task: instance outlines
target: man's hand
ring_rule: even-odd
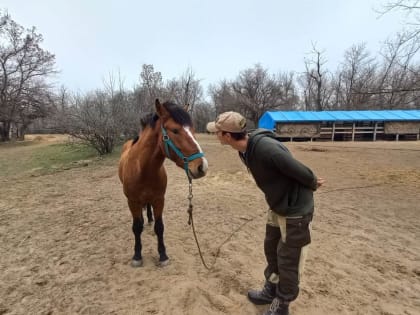
[[[326,181],[325,179],[321,178],[317,178],[317,188],[321,187]]]

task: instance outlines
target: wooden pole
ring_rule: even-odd
[[[373,141],[376,141],[376,136],[378,123],[376,122],[375,121],[374,130],[373,137]]]

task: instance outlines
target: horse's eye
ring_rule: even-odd
[[[172,129],[172,131],[174,134],[178,134],[179,132],[179,130],[177,129]]]

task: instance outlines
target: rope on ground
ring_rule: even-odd
[[[212,265],[210,266],[207,265],[202,254],[196,234],[192,214],[192,203],[191,205],[192,194],[190,190],[190,202],[188,211],[189,215],[189,221],[188,223],[192,225],[193,234],[195,239],[201,260],[205,268],[210,271],[214,268],[221,251],[221,248],[231,240],[233,236],[249,223],[253,221],[258,217],[261,217],[265,213],[259,213],[255,215],[237,227],[218,247],[216,252],[214,261]],[[352,187],[346,187],[328,190],[327,191],[317,192],[317,194],[325,194],[338,191],[353,190],[362,189],[380,186],[384,184],[373,184],[371,185],[360,186]]]
[[[342,146],[328,145],[324,145],[320,143],[319,144],[309,143],[308,144],[308,145],[312,145],[314,147],[327,148],[354,149],[373,150],[380,150],[385,151],[389,150],[400,151],[420,151],[420,149],[402,148],[388,148],[380,147],[382,148],[376,147],[372,147],[352,146]],[[307,147],[303,145],[301,147],[307,149]]]
[[[374,187],[381,186],[384,184],[382,183],[377,183],[379,184],[374,184],[362,186],[349,187],[345,187],[339,188],[323,191],[317,192],[316,195],[325,194],[338,191],[353,190],[368,188]]]
[[[247,221],[243,223],[230,234],[217,248],[216,254],[214,255],[215,257],[213,264],[210,267],[206,264],[200,248],[198,240],[196,235],[193,218],[192,216],[192,212],[193,211],[189,212],[189,225],[191,222],[194,237],[196,241],[197,246],[201,260],[205,268],[210,271],[213,269],[216,263],[221,251],[221,248],[231,240],[234,235],[250,222],[251,222],[259,216],[261,217],[264,213],[259,213],[249,219],[247,219]]]

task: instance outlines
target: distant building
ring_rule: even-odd
[[[286,140],[307,140],[316,141],[327,140],[331,141],[344,140],[369,140],[373,141],[380,140],[420,140],[420,110],[375,110],[369,111],[269,111],[263,114],[259,121],[258,127],[273,130]]]

